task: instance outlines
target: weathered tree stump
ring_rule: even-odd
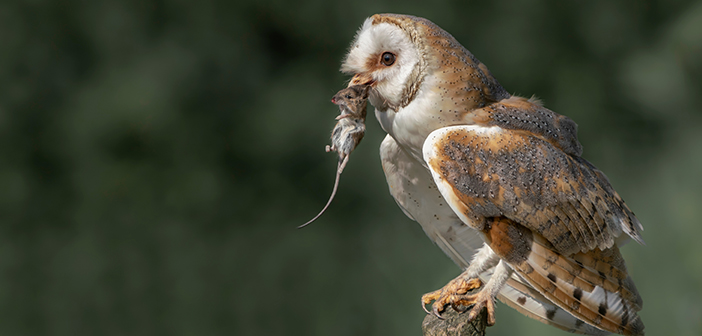
[[[427,314],[422,323],[423,336],[484,336],[486,327],[487,317],[487,313],[485,309],[478,315],[475,320],[471,322],[467,322],[469,313],[458,313],[449,306],[442,314],[443,319],[439,319],[433,314]]]

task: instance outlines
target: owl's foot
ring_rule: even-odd
[[[485,291],[481,290],[479,293],[472,295],[467,295],[456,302],[452,303],[452,307],[459,312],[465,312],[472,305],[471,311],[468,316],[468,321],[473,321],[480,313],[484,307],[487,311],[487,326],[493,326],[495,323],[494,306],[495,304],[494,297]]]
[[[461,307],[468,307],[474,304],[474,308],[469,316],[469,320],[474,319],[483,307],[488,307],[488,313],[492,318],[494,324],[494,305],[491,298],[483,298],[482,291],[476,294],[467,295],[468,292],[482,286],[481,280],[477,278],[471,278],[467,279],[462,275],[451,281],[441,289],[423,295],[421,299],[423,309],[428,313],[430,313],[425,306],[433,301],[432,311],[438,318],[442,318],[441,315],[447,305],[451,305],[455,310],[460,312],[467,311]],[[489,300],[489,304],[485,302]]]

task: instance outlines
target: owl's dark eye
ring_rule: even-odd
[[[389,52],[384,52],[381,57],[381,63],[386,66],[390,66],[393,64],[394,64],[396,58],[394,54]]]

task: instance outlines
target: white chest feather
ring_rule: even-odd
[[[442,106],[440,97],[436,92],[432,77],[428,75],[424,82],[418,91],[414,100],[404,107],[400,107],[396,111],[384,104],[377,98],[371,97],[371,103],[376,106],[375,114],[382,128],[397,141],[400,146],[409,153],[419,162],[424,162],[422,153],[422,149],[424,142],[429,134],[435,130],[457,122],[457,120],[449,119],[442,115]]]

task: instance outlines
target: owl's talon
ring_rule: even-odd
[[[424,296],[423,296],[421,301],[422,305],[421,305],[423,310],[424,310],[426,314],[430,314],[431,312],[426,308],[426,304],[428,303],[424,302]]]
[[[438,319],[443,320],[445,319],[441,316],[441,312],[443,312],[444,308],[437,305],[433,305],[433,310],[432,308],[433,313]]]
[[[470,291],[482,286],[482,282],[476,278],[465,280],[462,275],[451,281],[441,289],[423,295],[421,299],[423,309],[428,315],[430,312],[425,306],[433,301],[431,312],[441,320],[441,314],[445,309],[449,304],[455,310],[459,312],[464,312],[468,310],[459,307],[463,306],[468,307],[474,303],[478,294],[465,295]]]
[[[424,310],[426,314],[430,314],[430,312],[426,307],[425,305],[422,305],[422,309]]]
[[[423,310],[428,314],[432,313],[425,306],[433,301],[438,300],[441,295],[442,289],[441,289],[428,293],[424,294],[421,298],[421,303]]]

